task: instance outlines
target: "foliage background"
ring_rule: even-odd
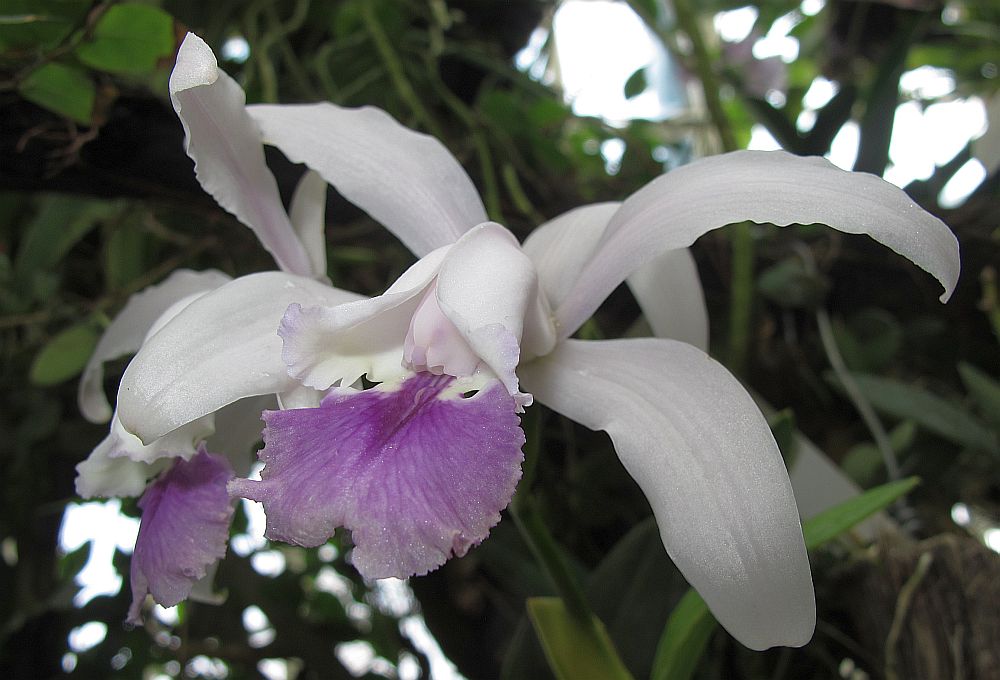
[[[709,19],[743,2],[630,1],[685,66],[694,102],[684,120],[634,121],[622,128],[573,115],[558,91],[513,68],[512,59],[537,26],[549,26],[556,3],[539,0],[381,0],[115,3],[86,0],[9,0],[0,19],[0,429],[0,677],[258,677],[261,659],[288,659],[301,677],[350,677],[334,652],[339,642],[364,641],[382,661],[369,674],[430,673],[430,662],[399,625],[400,613],[362,583],[342,556],[278,545],[286,567],[277,577],[257,573],[249,556],[229,555],[217,577],[228,598],[223,605],[184,604],[174,625],[151,618],[145,629],[125,629],[126,591],[72,605],[89,547],[64,555],[57,543],[64,507],[74,501],[73,468],[106,433],[81,419],[75,407],[75,380],[103,327],[130,295],[178,267],[216,267],[236,276],[273,266],[250,232],[218,208],[196,183],[165,88],[175,49],[187,29],[197,31],[218,53],[227,37],[245,36],[250,60],[222,62],[254,101],[291,103],[327,99],[347,106],[372,104],[447,143],[482,190],[490,214],[522,238],[537,224],[583,202],[621,199],[664,170],[659,155],[666,148],[671,162],[746,145],[752,123],[763,124],[792,153],[823,154],[845,121],[860,123],[858,170],[884,172],[902,71],[925,64],[952,71],[959,96],[996,97],[1000,10],[991,2],[830,2],[796,26],[801,56],[789,66],[785,105],[777,107],[750,91],[745,71],[724,62]],[[903,527],[887,548],[843,541],[812,555],[821,619],[815,640],[803,649],[752,654],[718,632],[694,672],[700,678],[849,678],[845,658],[872,677],[896,677],[877,621],[890,621],[902,577],[891,570],[899,544],[919,557],[928,538],[945,536],[972,551],[981,574],[997,574],[996,556],[975,544],[1000,516],[997,262],[1000,176],[995,169],[962,206],[943,209],[937,192],[973,152],[967,148],[928,179],[906,187],[912,198],[952,226],[962,244],[963,276],[951,304],[941,306],[931,278],[869,241],[818,228],[731,227],[706,236],[694,246],[711,313],[713,353],[784,414],[778,427],[798,426],[864,487],[887,479],[881,456],[832,367],[821,336],[822,318],[866,399],[883,415],[904,472],[926,480],[895,513]],[[621,468],[607,439],[547,413],[538,417],[543,454],[530,493],[634,676],[649,676],[659,632],[687,586],[663,553],[642,495]],[[471,554],[411,583],[420,611],[447,655],[467,677],[536,678],[549,674],[525,614],[525,598],[553,591],[509,517]],[[379,294],[413,259],[400,243],[331,191],[327,243],[333,284],[368,294]],[[643,333],[643,320],[627,289],[621,287],[582,332],[591,338]],[[1000,648],[995,619],[992,628],[972,625],[952,655],[972,678],[985,645]],[[820,74],[839,86],[809,131],[795,128],[803,94]],[[101,643],[69,656],[68,633],[89,620],[108,624]],[[983,595],[960,575],[937,574],[934,587],[955,600]],[[799,7],[796,1],[758,2],[760,31]],[[301,171],[276,154],[268,154],[286,201]],[[623,139],[626,149],[616,174],[608,174],[599,148],[608,139]],[[273,633],[253,638],[242,613],[253,604],[265,613]],[[898,642],[901,655],[930,634],[910,622]],[[968,534],[950,520],[956,500],[974,511]],[[346,580],[338,596],[322,585],[331,566]],[[125,362],[107,375],[111,395]],[[127,575],[127,556],[118,552],[114,564]]]

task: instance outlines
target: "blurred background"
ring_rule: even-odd
[[[176,47],[188,29],[204,37],[253,102],[372,104],[446,143],[479,186],[490,216],[522,238],[535,226],[576,205],[624,198],[655,176],[699,157],[736,149],[783,149],[885,177],[950,226],[961,241],[963,274],[952,301],[941,306],[933,279],[874,242],[816,226],[735,225],[706,235],[693,246],[712,320],[712,353],[772,408],[775,433],[792,470],[807,438],[829,457],[847,493],[913,474],[924,480],[876,529],[847,535],[811,553],[820,619],[814,640],[802,649],[750,653],[718,628],[684,678],[998,678],[1000,641],[1000,307],[996,269],[1000,262],[1000,6],[989,0],[774,0],[751,4],[729,0],[505,0],[341,0],[98,2],[90,0],[4,0],[0,28],[0,678],[551,678],[525,611],[525,598],[554,592],[514,523],[506,517],[481,546],[426,577],[365,585],[344,558],[350,544],[341,536],[315,551],[265,542],[260,510],[248,501],[238,507],[231,548],[216,577],[222,603],[158,608],[143,628],[126,629],[128,558],[139,522],[135,499],[85,502],[74,496],[74,468],[107,433],[78,415],[75,383],[100,334],[130,295],[180,267],[244,274],[274,267],[252,235],[199,189],[166,93]],[[632,675],[649,678],[660,633],[687,586],[663,552],[645,500],[621,466],[607,438],[538,408],[543,447],[531,496]],[[330,190],[326,238],[333,285],[367,294],[381,293],[414,259],[393,236]],[[650,334],[633,297],[622,286],[580,332],[590,338]],[[286,202],[302,171],[271,149],[268,158]],[[109,366],[106,386],[112,396],[126,361]]]

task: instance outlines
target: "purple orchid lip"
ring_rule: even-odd
[[[233,478],[233,470],[224,456],[207,453],[203,444],[198,453],[188,461],[178,458],[175,464],[148,487],[138,504],[143,513],[131,563],[131,587],[133,599],[126,622],[136,625],[142,624],[141,607],[147,592],[163,607],[173,606],[188,597],[195,582],[205,576],[209,567],[225,555],[234,506],[226,490],[226,483]]]
[[[383,385],[360,392],[337,389],[317,408],[265,412],[262,482],[240,479],[229,482],[229,493],[262,502],[267,516],[266,537],[309,547],[325,543],[339,526],[352,531],[354,565],[365,578],[404,577],[426,573],[482,541],[500,518],[500,512],[509,502],[521,473],[523,437],[514,401],[500,382],[493,381],[468,398],[453,389],[455,378],[421,371],[391,389]]]

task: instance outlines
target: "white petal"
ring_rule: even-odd
[[[259,130],[245,110],[245,93],[235,81],[220,69],[210,47],[198,36],[188,33],[179,50],[175,67],[170,78],[170,98],[186,132],[185,146],[187,153],[195,162],[196,175],[203,188],[225,209],[252,229],[283,270],[305,276],[311,273],[310,261],[284,210],[274,177],[266,166]]]
[[[666,251],[631,274],[627,282],[651,327],[657,337],[674,339],[691,344],[707,352],[709,339],[709,320],[703,291],[694,259],[687,248]]]
[[[400,376],[403,372],[402,361],[403,343],[410,320],[420,301],[421,295],[437,274],[449,247],[444,247],[428,254],[408,269],[383,295],[339,305],[293,305],[281,319],[280,334],[283,343],[282,356],[289,374],[308,387],[324,390],[338,382],[345,387],[364,375],[375,381],[389,380]]]
[[[531,399],[518,391],[515,370],[520,357],[519,347],[528,322],[535,325],[534,334],[539,345],[534,353],[545,354],[554,346],[555,334],[544,299],[538,295],[538,280],[534,265],[508,230],[495,223],[486,223],[467,233],[452,248],[441,267],[437,282],[437,299],[441,309],[472,349],[506,386],[509,392],[526,406]]]
[[[177,301],[192,295],[215,289],[230,280],[229,276],[214,270],[199,272],[188,270],[177,270],[159,284],[150,286],[131,296],[126,304],[103,333],[84,371],[79,384],[78,397],[79,409],[86,419],[92,422],[106,422],[112,417],[112,411],[104,393],[103,380],[103,363],[137,351],[147,333],[160,316]]]
[[[150,479],[167,465],[166,459],[150,464],[125,458],[109,456],[117,444],[114,434],[109,434],[92,452],[89,457],[76,466],[77,476],[75,482],[76,493],[83,498],[108,497],[132,497],[141,495]]]
[[[126,370],[118,392],[119,415],[127,430],[149,442],[184,424],[244,397],[285,391],[294,385],[281,358],[281,342],[276,332],[282,316],[291,303],[332,305],[359,299],[358,295],[326,286],[310,279],[277,272],[265,272],[238,278],[192,303],[146,341]]]
[[[307,170],[299,181],[291,201],[289,215],[293,227],[308,255],[314,277],[321,279],[327,275],[327,259],[325,235],[325,217],[327,182],[315,171]]]
[[[702,159],[658,177],[627,199],[611,220],[599,244],[572,291],[555,311],[561,337],[569,337],[631,272],[663,251],[690,246],[700,235],[715,228],[745,220],[781,225],[822,223],[847,233],[864,233],[901,254],[935,276],[944,288],[942,302],[948,299],[957,281],[960,265],[957,239],[945,224],[916,205],[902,190],[870,174],[845,172],[822,158],[800,158],[784,152],[742,151]]]
[[[305,164],[320,174],[348,200],[364,210],[391,231],[415,254],[422,256],[439,247],[453,243],[464,232],[487,219],[484,207],[474,186],[462,167],[438,140],[404,127],[384,111],[371,107],[356,109],[344,108],[328,103],[305,105],[256,105],[246,108],[262,129],[265,142],[276,146],[293,162]]]
[[[571,210],[541,225],[532,231],[523,244],[523,250],[535,264],[538,274],[540,287],[544,292],[553,308],[557,307],[569,293],[584,267],[591,257],[608,223],[620,206],[621,202],[608,202],[582,206]]]
[[[197,443],[213,432],[213,416],[208,416],[193,421],[146,446],[135,436],[125,430],[116,413],[112,420],[109,434],[92,452],[86,460],[77,465],[76,491],[83,498],[98,497],[124,497],[140,495],[145,488],[147,481],[168,465],[171,458],[177,457],[188,458],[195,454]]]
[[[608,432],[621,459],[650,502],[667,552],[691,584],[700,592],[718,620],[734,637],[755,650],[778,645],[801,646],[811,638],[815,623],[815,605],[809,565],[790,483],[777,447],[764,418],[748,394],[722,366],[696,348],[681,342],[653,338],[594,342],[568,340],[550,354],[520,368],[522,381],[542,403],[590,428]]]
[[[252,463],[257,459],[254,453],[256,444],[262,440],[263,422],[260,417],[264,410],[270,410],[276,407],[277,401],[274,395],[263,395],[241,399],[220,409],[215,416],[215,433],[206,440],[205,445],[207,450],[212,453],[225,455],[230,462],[236,476],[245,477],[249,474]]]

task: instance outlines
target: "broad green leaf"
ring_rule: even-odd
[[[970,364],[964,362],[959,364],[958,368],[961,378],[967,389],[975,400],[981,414],[995,428],[1000,429],[1000,382]]]
[[[716,629],[717,623],[701,596],[691,588],[673,610],[657,647],[652,680],[683,680],[691,677],[712,635]]]
[[[855,373],[853,377],[859,388],[876,409],[902,419],[910,419],[926,429],[959,445],[990,452],[996,455],[1000,454],[996,434],[992,432],[977,418],[965,410],[921,388],[885,378]]]
[[[867,308],[856,313],[845,323],[838,319],[834,320],[833,331],[840,351],[851,370],[866,372],[878,372],[891,361],[898,352],[903,343],[904,331],[898,322],[887,311],[876,308]]]
[[[139,277],[145,271],[145,256],[146,234],[132,224],[123,224],[112,233],[106,244],[105,267],[105,276],[106,284],[109,290],[115,290],[123,288],[130,282]]]
[[[121,203],[89,199],[60,194],[44,194],[39,199],[37,212],[25,231],[14,262],[14,277],[22,284],[28,284],[30,278],[39,272],[54,268],[72,247],[102,220],[107,218],[121,209]]]
[[[652,680],[687,680],[691,678],[717,624],[709,609],[697,592],[690,589],[672,613],[658,645]],[[886,484],[866,492],[820,514],[804,523],[803,532],[806,547],[811,550],[818,547],[861,522],[876,512],[888,506],[913,488],[919,483],[919,479],[914,477]]]
[[[885,484],[865,492],[839,505],[829,509],[803,523],[803,533],[807,549],[811,550],[820,546],[863,521],[873,514],[888,506],[917,486],[920,481],[916,476]]]
[[[96,89],[94,84],[82,69],[53,62],[32,71],[19,85],[19,91],[24,98],[40,106],[84,125],[91,125]]]
[[[89,39],[79,44],[74,53],[81,62],[95,69],[120,74],[140,74],[154,71],[160,60],[169,57],[175,49],[173,18],[162,10],[154,6],[136,3],[125,3],[111,6],[101,16],[94,27]]]
[[[841,462],[841,468],[856,482],[863,487],[871,486],[874,482],[879,481],[879,476],[884,479],[884,461],[881,453],[875,445],[866,441],[851,448]],[[912,444],[915,438],[917,429],[913,421],[907,420],[901,423],[889,433],[889,438],[893,451],[898,455],[904,453]]]
[[[36,356],[30,368],[29,379],[31,383],[40,386],[48,386],[58,384],[76,376],[82,371],[94,349],[98,339],[97,330],[89,323],[85,322],[66,329],[55,336],[46,344]]]
[[[789,308],[813,308],[823,299],[829,286],[827,282],[820,274],[808,271],[799,257],[789,257],[764,270],[757,279],[757,287],[764,296],[779,306]]]
[[[538,597],[527,600],[528,613],[554,674],[561,680],[631,680],[632,677],[618,656],[600,620],[594,617],[590,627],[571,616],[560,598],[552,597]]]
[[[648,88],[648,83],[645,66],[636,70],[626,81],[623,87],[623,92],[626,99],[631,99],[643,93]]]
[[[25,53],[52,49],[65,39],[81,21],[92,3],[88,0],[5,0],[0,6],[0,52],[17,51]]]

